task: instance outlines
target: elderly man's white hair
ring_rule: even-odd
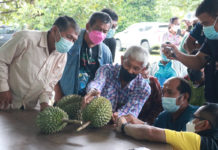
[[[140,46],[132,46],[128,48],[123,57],[125,61],[126,58],[127,60],[129,56],[133,59],[139,62],[143,62],[143,67],[145,67],[148,63],[149,56],[149,52]]]

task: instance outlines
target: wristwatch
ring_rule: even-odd
[[[125,133],[125,129],[124,131],[125,126],[129,123],[125,123],[121,125],[121,131],[124,135]]]

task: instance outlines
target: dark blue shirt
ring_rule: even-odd
[[[161,128],[174,130],[177,131],[186,131],[186,125],[192,118],[193,114],[198,108],[198,106],[189,105],[179,117],[174,121],[172,119],[172,113],[165,111],[161,112],[155,121],[154,126],[157,127]]]
[[[203,44],[200,49],[200,53],[201,52],[209,56],[206,57],[207,62],[204,67],[205,79],[205,98],[207,102],[217,103],[218,101],[218,70],[216,66],[216,65],[218,61],[218,40],[211,40],[206,38],[205,42]]]
[[[203,26],[199,23],[198,22],[190,32],[190,35],[197,40],[200,45],[202,45],[205,39],[205,36],[203,32]]]

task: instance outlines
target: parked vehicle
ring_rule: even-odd
[[[161,44],[163,34],[168,31],[168,23],[149,22],[140,22],[142,23],[138,23],[131,25],[125,30],[116,34],[115,37],[117,44],[117,50],[120,50],[125,49],[133,45],[139,45],[143,47],[151,52],[153,48],[159,48]]]
[[[11,39],[12,35],[16,32],[16,29],[11,26],[1,25],[0,28],[0,47],[10,39]]]

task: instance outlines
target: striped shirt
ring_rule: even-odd
[[[121,88],[121,83],[119,79],[119,74],[121,66],[119,65],[106,65],[99,68],[96,73],[94,80],[90,82],[87,88],[87,92],[91,90],[92,89],[96,89],[101,92],[101,96],[105,97],[110,100],[111,104],[112,104],[113,112],[118,112],[118,117],[122,116],[123,115],[131,114],[137,118],[144,104],[148,98],[151,92],[150,86],[149,85],[146,80],[144,80],[142,76],[140,74],[130,82],[123,88]]]

